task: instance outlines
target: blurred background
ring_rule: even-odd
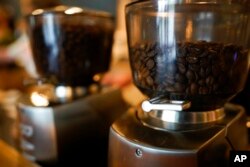
[[[110,85],[116,87],[123,87],[131,83],[131,78],[127,60],[127,48],[124,19],[124,10],[123,10],[126,0],[47,0],[0,0],[0,138],[4,139],[9,144],[13,146],[17,144],[13,138],[17,137],[17,131],[15,121],[17,118],[17,112],[15,107],[15,103],[25,90],[25,81],[30,80],[28,79],[37,77],[34,66],[29,41],[27,36],[25,16],[29,14],[34,10],[40,8],[49,8],[60,5],[76,6],[109,12],[113,15],[115,21],[116,27],[114,35],[114,41],[112,55],[112,64],[108,73],[104,77],[102,83],[106,85]]]

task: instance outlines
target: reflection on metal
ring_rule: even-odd
[[[55,86],[51,84],[47,83],[42,84],[32,85],[30,87],[30,99],[33,105],[38,107],[47,106],[48,106],[53,103],[67,103],[79,98],[83,97],[88,94],[92,93],[88,88],[84,87],[74,87],[59,85],[61,86]],[[96,90],[94,93],[95,93],[100,90]]]
[[[73,99],[73,91],[72,87],[66,86],[59,86],[55,87],[55,96],[58,100],[63,102],[70,101]]]
[[[155,129],[160,129],[167,130],[171,129],[174,130],[183,128],[186,129],[191,128],[196,125],[199,124],[204,124],[209,123],[220,120],[220,119],[224,118],[225,114],[224,110],[225,109],[221,108],[215,110],[198,112],[186,111],[163,110],[154,110],[149,112],[145,112],[141,109],[138,109],[138,116],[144,125]],[[178,126],[174,125],[178,123]]]
[[[163,99],[157,97],[157,98],[152,99],[148,101],[143,101],[142,106],[141,104],[142,109],[146,112],[149,112],[153,110],[167,110],[182,111],[187,109],[191,107],[191,102],[187,101],[168,100]]]
[[[36,11],[35,9],[32,13],[32,15],[38,15],[43,13],[45,11],[42,9],[37,9]]]
[[[66,10],[65,9],[65,14],[66,14],[70,15],[79,13],[83,12],[83,9],[78,7],[72,7],[70,8]]]
[[[47,96],[44,95],[37,92],[33,92],[31,95],[30,99],[32,103],[36,106],[40,107],[44,106],[48,106],[49,105],[49,101]]]
[[[174,130],[179,129],[184,126],[182,125],[187,126],[183,129],[188,129],[190,125],[191,129],[195,124],[200,124],[209,123],[220,120],[221,119],[225,116],[224,108],[220,108],[212,110],[206,111],[187,111],[191,106],[191,102],[189,101],[184,101],[170,100],[166,99],[163,97],[157,97],[152,99],[148,100],[142,102],[141,107],[139,107],[137,115],[144,125],[156,129],[164,129],[162,130],[170,129]],[[179,124],[179,126],[176,126],[172,124]]]

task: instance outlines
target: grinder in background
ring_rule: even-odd
[[[108,71],[111,59],[111,52],[113,41],[114,22],[112,16],[105,12],[76,7],[58,6],[51,9],[37,9],[27,16],[28,26],[28,33],[31,44],[33,55],[38,77],[27,84],[27,93],[21,97],[18,103],[18,108],[20,112],[21,142],[21,148],[24,155],[29,159],[43,165],[60,166],[70,166],[86,164],[93,164],[93,166],[106,166],[108,137],[108,130],[113,120],[120,115],[126,105],[122,99],[119,90],[104,88],[100,85],[100,80],[103,74]],[[99,159],[92,163],[93,156]]]

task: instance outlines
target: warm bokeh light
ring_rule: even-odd
[[[36,106],[40,107],[44,107],[49,105],[49,101],[47,97],[48,96],[46,96],[42,94],[37,93],[39,92],[34,92],[32,93],[30,99],[31,97],[31,102]]]

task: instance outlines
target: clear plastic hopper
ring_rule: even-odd
[[[151,99],[157,98],[159,103],[166,103],[162,101],[180,101],[177,103],[190,103],[190,107],[183,110],[202,111],[212,110],[220,108],[233,97],[243,89],[249,68],[249,40],[250,28],[249,11],[243,6],[239,4],[229,4],[222,1],[211,2],[195,1],[171,1],[160,0],[156,1],[145,1],[132,3],[127,6],[126,11],[127,32],[128,38],[130,62],[134,83],[141,91]]]

